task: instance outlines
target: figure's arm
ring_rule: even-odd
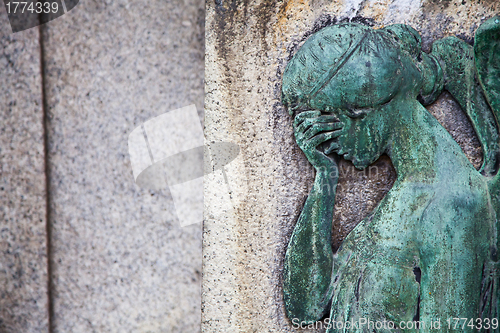
[[[338,178],[337,159],[328,155],[336,146],[335,142],[325,149],[325,154],[316,148],[325,142],[337,137],[341,124],[332,116],[320,116],[320,112],[303,112],[295,118],[295,136],[299,146],[316,169],[316,175],[313,187],[307,199],[294,230],[286,252],[284,266],[284,297],[287,314],[290,320],[296,318],[302,321],[313,322],[321,319],[327,310],[332,296],[331,282],[333,263],[333,254],[331,244],[331,234],[335,193]]]
[[[444,87],[456,100],[469,118],[481,144],[484,156],[483,160],[483,164],[480,171],[484,176],[491,176],[496,174],[500,160],[500,138],[494,113],[490,107],[487,100],[487,90],[484,90],[480,84],[482,71],[476,69],[474,58],[474,48],[457,37],[447,37],[435,42],[432,47],[432,54],[439,62],[444,74]],[[481,52],[480,59],[485,58],[490,55],[485,52]],[[482,67],[490,69],[487,65]],[[485,60],[488,62],[489,58]]]
[[[474,51],[475,63],[478,77],[485,96],[495,117],[497,128],[500,128],[500,16],[496,16],[488,20],[481,25],[476,32],[474,43]],[[497,172],[491,183],[490,187],[493,199],[496,203],[496,207],[497,215],[500,215],[500,172]],[[500,163],[500,148],[497,154],[497,171]],[[491,141],[497,139],[498,144],[498,137],[494,138],[490,138]],[[500,227],[498,227],[499,231],[500,236]]]
[[[477,74],[487,100],[495,117],[497,128],[500,128],[500,16],[496,16],[483,23],[476,32],[474,43],[474,52]],[[500,171],[498,171],[494,177],[490,180],[489,187],[492,205],[496,212],[497,220],[495,227],[496,231],[496,247],[500,249]],[[500,150],[497,157],[498,163],[496,167],[500,164]],[[500,141],[497,136],[497,143]],[[498,253],[495,259],[498,260]],[[491,141],[496,138],[490,138]]]

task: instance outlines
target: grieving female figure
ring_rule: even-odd
[[[431,54],[421,52],[421,40],[418,32],[406,25],[394,25],[376,30],[359,24],[349,23],[327,27],[312,35],[296,53],[283,74],[282,101],[293,116],[296,142],[316,170],[315,181],[289,242],[284,265],[284,297],[289,320],[311,323],[329,316],[331,326],[327,332],[395,332],[388,327],[359,325],[368,322],[393,322],[396,328],[405,328],[399,323],[414,322],[421,332],[475,332],[486,329],[486,320],[493,331],[491,320],[498,317],[498,255],[499,177],[498,170],[500,151],[497,119],[500,115],[500,29],[497,18],[485,22],[477,32],[474,48],[454,37],[435,42]],[[382,153],[389,156],[397,172],[397,181],[374,211],[350,232],[336,253],[331,250],[332,224],[339,155],[350,161],[361,170],[379,158]],[[445,88],[460,104],[469,117],[482,144],[484,160],[481,170],[477,171],[451,136],[422,105],[433,102]],[[449,327],[447,318],[472,318],[474,325]],[[441,330],[431,329],[431,321],[441,321]]]

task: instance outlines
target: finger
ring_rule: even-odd
[[[332,122],[339,121],[339,118],[332,114],[321,114],[321,112],[317,111],[308,111],[300,114],[295,118],[295,124],[298,125],[304,121],[305,120],[316,120],[319,122]]]
[[[322,119],[324,119],[323,123],[324,122],[331,122],[340,121],[340,119],[336,116],[333,114],[323,114],[319,117],[317,118]]]
[[[320,144],[325,142],[326,141],[333,139],[337,137],[341,134],[341,130],[335,130],[337,131],[327,132],[321,133],[308,140],[308,144],[312,147],[316,147]]]
[[[335,122],[333,123],[316,123],[311,126],[304,134],[304,138],[309,139],[321,132],[332,131],[343,128],[343,124],[339,122]]]
[[[306,118],[300,125],[296,126],[296,131],[299,132],[305,132],[308,128],[316,123],[332,123],[336,122],[340,123],[337,117],[336,117],[332,115],[322,115],[322,116],[311,118]]]
[[[323,152],[327,155],[331,153],[333,151],[339,148],[338,142],[337,144],[335,141],[330,144],[330,146]]]
[[[296,127],[306,119],[309,118],[313,117],[317,117],[321,115],[321,112],[319,111],[304,111],[306,112],[302,112],[295,117],[294,122],[294,126]]]

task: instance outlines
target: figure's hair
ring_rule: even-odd
[[[422,73],[424,80],[424,84],[418,97],[420,101],[423,105],[428,105],[434,102],[442,92],[444,85],[444,75],[441,67],[437,59],[433,56],[422,51],[422,43],[420,34],[410,26],[403,24],[393,24],[395,25],[390,25],[381,30],[391,34],[396,41],[398,41],[403,52],[407,52],[411,57],[418,68]]]
[[[360,44],[360,43],[371,29],[363,25],[362,24],[344,24],[327,27],[312,35],[306,41],[294,56],[286,68],[283,76],[282,97],[282,103],[292,112],[297,109],[309,107],[311,101],[316,95],[332,78],[345,63]]]
[[[325,110],[333,103],[329,99],[329,94],[344,83],[333,80],[349,59],[356,57],[369,59],[366,64],[370,67],[370,60],[395,71],[397,66],[387,66],[387,62],[400,63],[396,50],[407,53],[423,73],[434,79],[427,82],[420,94],[424,103],[432,102],[440,94],[442,87],[442,73],[437,62],[421,51],[421,38],[417,31],[406,25],[398,24],[375,30],[369,27],[355,23],[346,23],[327,27],[312,35],[296,53],[286,68],[283,79],[282,94],[282,101],[292,114],[296,109],[307,108],[314,108]],[[366,94],[357,96],[356,102],[365,106],[385,103],[392,98],[395,92],[389,87],[377,90],[377,86],[366,78]],[[357,73],[343,73],[341,81],[345,81],[346,77],[353,76],[359,81],[373,73],[373,68],[364,68],[364,62]],[[339,97],[347,100],[345,104],[352,104],[345,95]]]

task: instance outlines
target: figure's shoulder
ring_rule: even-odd
[[[435,196],[435,188],[427,184],[409,183],[395,183],[393,187],[382,200],[373,214],[373,225],[380,226],[380,230],[385,230],[390,233],[399,233],[407,227],[410,227],[417,223],[426,208]]]
[[[432,198],[428,203],[422,215],[422,222],[427,221],[432,224],[436,223],[436,218],[443,220],[450,220],[466,222],[470,222],[479,219],[487,220],[491,212],[491,207],[490,196],[487,183],[483,176],[470,175],[472,176],[463,179],[459,177],[452,181],[445,181],[435,184]]]
[[[436,188],[435,184],[431,184],[416,182],[396,182],[391,190],[387,193],[385,204],[405,210],[409,207],[426,205],[435,196]]]
[[[425,211],[431,211],[437,213],[441,213],[451,211],[461,214],[462,211],[475,211],[482,210],[488,205],[489,199],[489,193],[487,184],[482,177],[476,177],[472,176],[464,179],[455,179],[452,181],[445,181],[447,180],[426,183],[420,182],[397,182],[382,201],[379,207],[379,215],[383,218],[394,215],[419,218],[425,215]]]
[[[426,182],[414,182],[410,181],[396,182],[393,187],[389,192],[392,196],[397,197],[405,196],[408,198],[414,198],[431,197],[427,194],[432,194],[433,200],[448,200],[454,198],[466,197],[471,198],[488,198],[488,180],[475,170],[467,172],[456,172],[450,171],[445,177],[437,177]]]

